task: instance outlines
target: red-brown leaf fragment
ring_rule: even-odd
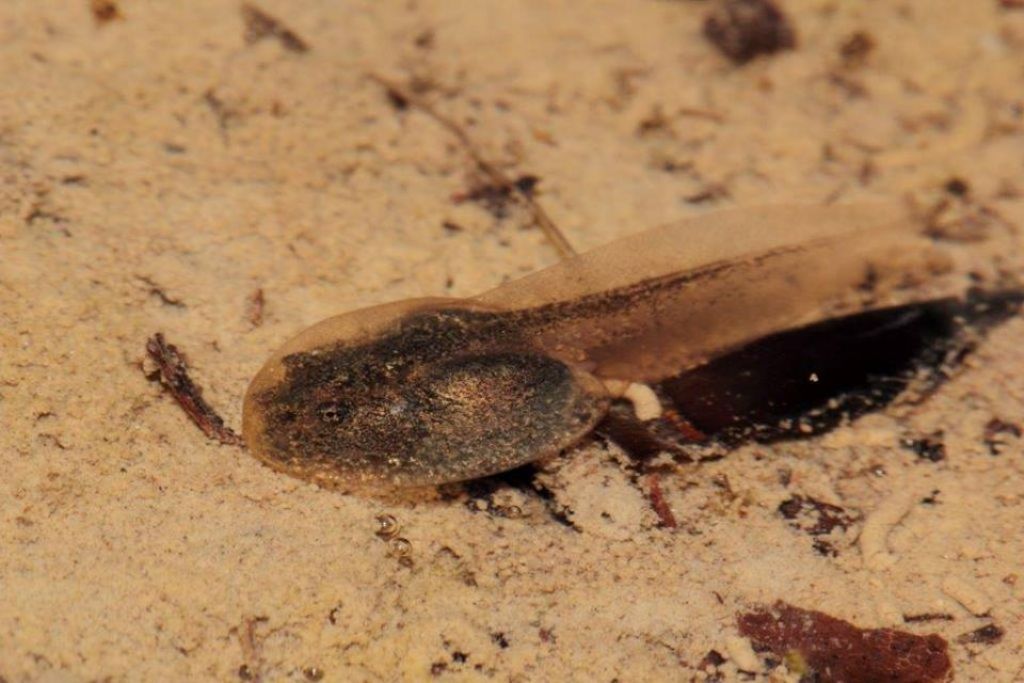
[[[893,629],[862,629],[850,623],[817,611],[805,610],[780,601],[770,608],[762,608],[739,615],[737,621],[740,633],[751,639],[755,646],[766,649],[781,657],[797,655],[812,671],[800,672],[822,683],[870,683],[880,681],[891,683],[928,683],[946,681],[950,677],[951,665],[946,640],[935,634],[922,636]]]
[[[648,475],[648,483],[649,487],[648,492],[652,507],[657,515],[661,526],[665,528],[677,528],[678,525],[670,506],[664,497],[660,484],[659,476],[655,474]]]

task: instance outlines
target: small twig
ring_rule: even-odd
[[[226,144],[228,140],[228,130],[230,122],[237,117],[237,113],[231,110],[227,105],[216,93],[212,87],[204,93],[203,97],[204,101],[216,119],[218,127]]]
[[[950,621],[954,620],[954,616],[952,614],[944,613],[921,613],[923,614],[903,615],[903,619],[905,623],[918,623],[934,621]]]
[[[651,474],[647,476],[649,491],[649,496],[652,507],[658,516],[662,527],[673,529],[678,527],[678,525],[670,506],[664,498],[660,485],[659,474]]]
[[[508,188],[530,211],[533,223],[539,228],[562,259],[574,256],[576,252],[557,226],[527,189],[517,186],[515,181],[481,155],[477,147],[463,128],[453,120],[440,113],[424,98],[409,89],[376,74],[370,73],[369,77],[384,88],[393,101],[402,103],[406,106],[414,106],[425,113],[446,129],[455,137],[481,173],[488,177],[494,186]]]
[[[151,278],[146,276],[136,275],[137,279],[148,287],[149,294],[157,297],[163,304],[174,307],[182,308],[186,307],[185,303],[180,299],[169,295],[163,287]]]
[[[675,115],[707,119],[717,123],[722,123],[726,120],[725,116],[721,113],[713,110],[694,107],[680,107],[675,111]]]
[[[265,302],[265,296],[262,288],[257,288],[247,299],[247,318],[253,328],[259,327],[263,322]]]
[[[186,362],[174,345],[167,343],[161,333],[157,333],[147,341],[146,349],[148,356],[158,365],[158,370],[151,379],[158,379],[199,429],[208,437],[229,445],[242,445],[243,441],[239,435],[225,425],[224,421],[202,397],[202,390],[190,380]]]
[[[284,25],[283,22],[250,3],[243,3],[241,11],[245,25],[245,43],[251,44],[268,37],[276,38],[285,49],[297,53],[306,53],[309,49],[309,44],[291,29]]]
[[[664,421],[690,441],[697,443],[705,443],[709,441],[709,436],[701,431],[678,412],[678,411],[671,409],[666,409],[663,413],[662,418]]]
[[[684,201],[693,204],[701,204],[714,201],[725,198],[729,198],[731,195],[729,188],[725,183],[715,183],[713,182],[705,185],[702,189],[691,195],[684,197]]]
[[[240,646],[244,662],[238,672],[241,679],[255,683],[259,683],[262,679],[262,658],[260,651],[259,642],[256,637],[256,626],[260,623],[268,621],[267,617],[251,617],[244,620],[243,628],[238,633]]]

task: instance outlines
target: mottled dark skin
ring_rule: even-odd
[[[363,344],[334,346],[285,356],[286,381],[254,397],[263,415],[271,465],[315,478],[331,476],[412,485],[455,481],[509,469],[570,444],[604,414],[605,399],[581,390],[571,370],[558,360],[530,351],[530,347],[511,327],[507,315],[452,309],[418,313],[398,321],[389,332]]]

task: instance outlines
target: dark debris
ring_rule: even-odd
[[[955,178],[946,182],[943,187],[944,195],[937,201],[925,209],[923,216],[926,227],[926,234],[935,239],[964,243],[984,241],[995,226],[1004,221],[999,214],[991,207],[974,202],[971,197],[969,185],[961,179]]]
[[[253,328],[259,327],[263,323],[265,303],[265,295],[262,288],[257,288],[247,298],[247,306],[246,317]]]
[[[698,191],[684,197],[684,201],[691,204],[699,204],[712,203],[722,199],[726,199],[731,197],[731,193],[727,185],[723,183],[712,183],[707,185]]]
[[[961,635],[956,638],[957,642],[961,644],[974,644],[993,645],[1001,641],[1005,634],[1005,630],[997,625],[992,623]]]
[[[116,0],[90,0],[90,10],[97,25],[103,25],[115,20],[124,19]]]
[[[1019,439],[1022,435],[1022,430],[1019,425],[1001,420],[997,418],[993,418],[986,424],[984,432],[984,442],[988,449],[991,455],[995,456],[1000,454],[1008,444],[1009,438]]]
[[[970,193],[970,186],[968,182],[962,178],[958,177],[952,177],[946,181],[943,188],[946,192],[954,196],[962,198],[967,197]]]
[[[901,440],[900,445],[904,448],[912,451],[920,458],[935,463],[945,460],[946,456],[946,451],[942,431],[937,431],[930,435],[918,438],[906,438]]]
[[[721,0],[706,17],[704,25],[704,35],[726,56],[737,64],[745,64],[756,57],[794,48],[796,44],[795,32],[789,18],[774,0]]]
[[[227,445],[242,445],[242,438],[231,429],[210,405],[202,398],[202,390],[189,377],[187,363],[176,347],[167,343],[162,333],[157,333],[147,341],[146,347],[147,355],[157,364],[157,370],[147,378],[159,382],[167,389],[189,418],[206,436]]]
[[[863,65],[871,54],[876,48],[876,42],[873,36],[869,33],[865,31],[856,31],[845,39],[840,46],[839,53],[845,67],[850,68],[855,68]]]
[[[699,669],[714,668],[720,666],[725,663],[726,659],[718,650],[711,649],[702,659],[698,666]]]
[[[277,39],[286,50],[296,53],[305,53],[309,51],[309,46],[306,41],[276,18],[250,3],[244,3],[241,8],[242,15],[245,26],[244,41],[250,45],[268,37]]]
[[[835,529],[845,530],[858,521],[858,516],[847,511],[843,508],[820,501],[813,498],[796,495],[782,502],[777,510],[789,522],[790,526],[813,537],[827,536]],[[835,556],[839,553],[830,542],[821,538],[815,538],[813,548],[822,555]]]
[[[497,219],[504,219],[510,215],[510,207],[516,203],[517,197],[522,196],[532,199],[536,187],[540,180],[537,176],[526,174],[518,177],[507,183],[486,182],[471,187],[468,191],[454,195],[452,201],[459,204],[468,201],[477,203],[482,206]]]
[[[136,278],[146,286],[149,294],[157,298],[162,304],[173,307],[180,308],[185,308],[186,304],[180,299],[169,295],[163,287],[151,278],[146,276],[136,276]]]

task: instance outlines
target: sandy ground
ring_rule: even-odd
[[[769,672],[736,633],[736,613],[780,599],[870,627],[889,626],[947,638],[957,680],[1012,681],[1024,678],[1024,443],[1007,433],[997,456],[983,440],[992,418],[1019,425],[1024,417],[1024,320],[1012,320],[991,336],[961,374],[921,407],[873,416],[812,442],[743,448],[720,462],[681,471],[661,484],[681,525],[665,530],[609,445],[587,444],[544,475],[555,499],[549,504],[521,489],[501,487],[488,500],[347,496],[275,473],[239,449],[208,442],[143,370],[145,339],[160,330],[185,351],[208,398],[237,427],[246,384],[276,345],[316,320],[360,306],[421,295],[469,295],[557,260],[556,254],[518,211],[501,220],[476,203],[452,202],[475,182],[466,156],[437,123],[416,110],[397,111],[367,72],[429,84],[436,107],[465,123],[485,154],[513,174],[535,174],[544,206],[580,250],[696,211],[785,200],[853,200],[865,194],[935,199],[952,177],[968,182],[970,198],[1001,216],[993,232],[1000,268],[1020,272],[1008,225],[1024,226],[1024,13],[991,0],[908,0],[898,3],[789,0],[798,49],[737,67],[700,35],[709,2],[661,0],[262,1],[309,49],[276,35],[247,44],[239,3],[120,0],[99,20],[85,0],[4,0],[0,8],[0,652],[0,681],[183,680],[699,680],[711,675],[796,680],[782,665]],[[838,555],[824,556],[776,510],[795,494],[842,506],[859,520],[829,537]],[[946,459],[932,463],[899,446],[900,439],[940,432]],[[380,514],[394,516],[410,552],[378,538]],[[957,637],[993,623],[1005,633],[996,643],[963,643]],[[841,56],[841,48],[859,31],[875,45],[863,58]],[[261,288],[266,300],[262,321],[253,322],[250,297]],[[710,649],[725,659],[715,670],[700,667]],[[906,624],[905,615],[945,616]]]

